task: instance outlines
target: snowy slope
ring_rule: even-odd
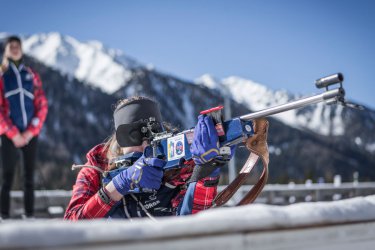
[[[23,47],[25,53],[54,68],[65,74],[73,76],[82,81],[87,82],[96,86],[108,93],[112,93],[125,84],[132,75],[131,69],[140,66],[137,62],[125,56],[124,53],[118,50],[105,48],[102,43],[95,41],[91,41],[84,43],[77,40],[69,36],[64,36],[58,33],[49,33],[47,34],[37,34],[30,36],[24,38]]]
[[[227,237],[232,241],[242,241],[236,234],[250,233],[253,237],[261,233],[271,233],[271,235],[281,229],[285,232],[289,231],[294,234],[306,228],[318,228],[314,236],[326,241],[338,235],[331,233],[325,237],[328,225],[341,225],[375,220],[375,196],[367,196],[332,202],[301,203],[285,206],[274,206],[258,204],[229,208],[220,208],[210,210],[191,216],[159,218],[157,223],[146,218],[132,221],[114,220],[107,221],[101,220],[82,221],[73,223],[65,221],[54,220],[28,221],[23,222],[5,221],[0,228],[0,249],[19,248],[25,247],[32,248],[59,246],[85,246],[100,247],[117,243],[123,247],[127,244],[150,242],[159,247],[158,243],[165,244],[172,240],[185,239],[187,245],[179,245],[180,248],[189,246],[196,241],[209,240],[211,236]],[[348,237],[356,242],[371,237],[373,244],[374,238],[374,226],[367,228],[366,232],[351,230],[345,237],[339,227],[334,228],[342,233],[338,240],[344,240]],[[284,238],[275,245],[282,249],[290,249],[281,247],[288,238]],[[215,242],[210,242],[213,249]]]
[[[234,76],[232,76],[219,80],[210,75],[205,74],[195,80],[196,85],[197,84],[203,85],[211,89],[219,89],[223,94],[228,96],[237,102],[243,104],[253,111],[257,111],[286,103],[303,97],[291,94],[284,90],[274,91],[269,89],[263,85],[250,80]],[[308,109],[303,112],[297,110],[293,110],[276,115],[274,117],[293,127],[300,128],[307,128],[323,135],[341,135],[344,133],[344,129],[341,114],[343,108],[340,106],[328,106],[321,102],[312,109]],[[336,113],[332,118],[332,112]]]

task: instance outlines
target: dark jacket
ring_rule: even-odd
[[[206,182],[212,182],[220,177],[205,177],[194,183],[190,183],[186,189],[186,183],[191,176],[195,164],[192,160],[185,163],[185,167],[180,169],[175,173],[171,175],[165,173],[162,186],[154,198],[149,194],[138,194],[136,197],[148,211],[151,215],[156,216],[191,214],[210,208],[217,193],[217,185],[205,185]],[[78,174],[75,185],[73,187],[73,194],[64,216],[65,219],[72,220],[100,218],[108,217],[119,218],[128,218],[124,210],[122,201],[118,202],[110,201],[107,205],[99,196],[98,192],[102,184],[101,179],[101,175],[97,170],[90,168],[82,168]],[[108,163],[104,149],[104,145],[100,144],[93,148],[87,155],[87,165],[96,166],[106,171]],[[145,212],[134,200],[130,195],[126,195],[125,198],[127,205],[127,209],[131,217],[145,217]]]

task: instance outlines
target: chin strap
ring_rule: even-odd
[[[268,173],[269,155],[267,143],[267,136],[269,124],[267,120],[263,118],[254,120],[254,135],[246,140],[245,144],[247,148],[250,152],[250,154],[246,162],[237,176],[226,188],[217,195],[213,202],[213,207],[223,206],[238,190],[245,182],[252,169],[254,168],[259,159],[261,159],[263,167],[263,170],[259,180],[251,189],[242,199],[237,205],[238,206],[248,204],[253,202],[257,197],[260,193],[264,187],[267,181],[268,177]]]

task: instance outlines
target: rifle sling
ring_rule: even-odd
[[[242,199],[237,205],[238,206],[242,205],[249,204],[255,201],[255,200],[258,196],[264,187],[267,181],[268,177],[268,164],[265,164],[265,160],[264,162],[262,158],[263,168],[263,170],[261,176],[259,180],[252,188]]]
[[[213,207],[223,206],[238,190],[244,183],[246,179],[260,158],[263,166],[263,170],[259,180],[242,199],[236,206],[252,203],[257,197],[260,193],[264,187],[267,181],[268,177],[268,172],[269,154],[267,144],[268,121],[264,119],[258,119],[254,121],[254,128],[256,135],[247,139],[245,143],[250,152],[250,154],[246,162],[237,177],[222,191],[216,196],[213,202]]]
[[[229,199],[233,197],[233,196],[244,183],[251,171],[255,166],[259,158],[259,156],[252,152],[249,157],[241,171],[235,179],[235,180],[230,183],[226,188],[217,195],[213,203],[213,207],[217,207],[226,204]],[[258,181],[242,199],[236,206],[248,204],[254,202],[264,187],[267,181],[268,177],[268,166],[262,159],[263,166],[263,170],[260,178]],[[243,172],[244,168],[248,170],[247,172]]]

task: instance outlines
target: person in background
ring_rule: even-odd
[[[194,214],[211,207],[217,192],[217,185],[219,181],[220,168],[227,163],[219,157],[218,135],[211,117],[203,115],[199,116],[198,122],[194,132],[194,138],[191,146],[192,160],[182,162],[183,168],[163,171],[163,167],[166,163],[165,159],[153,158],[149,142],[142,128],[148,125],[146,121],[152,116],[158,125],[155,132],[161,132],[166,130],[161,117],[158,103],[146,97],[137,96],[119,101],[114,113],[115,132],[106,143],[95,146],[87,155],[87,162],[80,171],[73,187],[73,194],[64,216],[65,220],[75,220],[101,218],[131,219],[141,217],[152,217]],[[117,172],[118,166],[112,163],[119,157],[122,159],[126,167]],[[182,147],[177,147],[181,141],[175,141],[175,154],[181,154]],[[147,192],[133,193],[137,190],[154,190],[157,192]],[[104,178],[102,174],[105,170],[112,178]]]
[[[10,217],[10,192],[13,182],[16,165],[18,158],[18,151],[22,152],[24,179],[24,195],[25,217],[33,217],[34,213],[34,172],[38,135],[39,134],[47,115],[48,105],[42,86],[41,80],[38,74],[29,67],[25,66],[23,62],[23,57],[22,44],[20,38],[16,36],[9,36],[5,42],[5,47],[2,62],[0,66],[0,128],[3,172],[1,189],[0,206],[1,217],[5,219]]]

